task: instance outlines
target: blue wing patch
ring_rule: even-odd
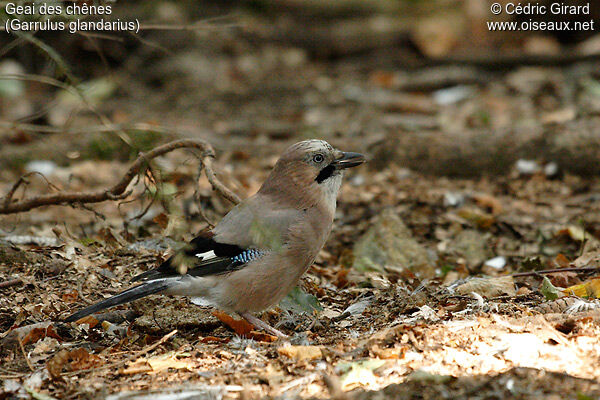
[[[238,270],[242,268],[248,263],[255,260],[260,257],[264,256],[267,252],[262,250],[254,249],[245,249],[235,245],[216,242],[212,237],[212,233],[208,232],[195,238],[184,251],[185,256],[197,258],[197,262],[192,264],[187,271],[188,275],[199,277],[204,276],[224,274]],[[176,265],[174,265],[175,257],[171,257],[157,268],[143,273],[133,278],[131,282],[138,281],[144,281],[169,277],[178,276]]]
[[[250,249],[244,251],[238,255],[232,258],[232,261],[242,263],[247,263],[256,259],[264,255],[264,252],[254,249]]]

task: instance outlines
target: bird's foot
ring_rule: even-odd
[[[276,336],[281,339],[289,339],[289,336],[274,328],[260,319],[251,314],[247,312],[239,314],[250,323],[256,327],[265,331],[270,334]]]

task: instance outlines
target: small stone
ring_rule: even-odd
[[[505,267],[507,262],[505,257],[499,256],[488,260],[484,262],[484,265],[495,269],[499,270]]]
[[[555,177],[558,175],[559,171],[559,167],[557,163],[555,162],[550,162],[544,166],[544,174],[549,178]]]
[[[36,172],[41,174],[47,176],[56,170],[57,166],[54,162],[45,160],[38,160],[32,161],[26,164],[25,169],[27,172]]]
[[[353,267],[361,271],[373,270],[382,272],[386,270],[392,270],[401,272],[407,269],[422,277],[432,277],[435,273],[434,263],[426,249],[414,239],[410,231],[393,210],[388,209],[382,212],[375,220],[373,224],[354,246],[354,253],[355,259]]]
[[[446,192],[444,195],[443,201],[443,205],[446,207],[459,207],[465,204],[465,198],[464,194],[456,192]]]
[[[537,162],[533,160],[531,160],[519,159],[516,164],[516,168],[518,172],[522,175],[532,175],[540,171],[541,169]]]
[[[440,105],[449,105],[457,103],[467,98],[472,95],[473,91],[472,87],[460,85],[448,88],[441,89],[433,93],[433,97],[436,103]]]
[[[459,233],[450,244],[449,249],[453,252],[463,257],[467,262],[470,267],[475,267],[480,265],[491,256],[491,252],[487,243],[487,236],[482,234],[478,231],[470,229],[472,230],[465,230]]]

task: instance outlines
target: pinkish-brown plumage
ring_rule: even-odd
[[[336,199],[341,184],[343,169],[361,164],[364,160],[361,154],[341,152],[322,140],[308,140],[291,145],[280,158],[258,192],[232,209],[208,235],[199,236],[192,242],[193,248],[186,250],[186,254],[192,257],[192,263],[182,268],[176,264],[183,262],[190,263],[190,257],[173,257],[156,269],[147,272],[134,279],[143,281],[142,284],[73,315],[67,320],[74,320],[108,307],[134,300],[153,293],[184,295],[199,298],[201,302],[229,311],[237,312],[260,327],[278,335],[282,334],[251,315],[277,304],[295,285],[317,256],[331,230],[336,206]],[[184,275],[173,273],[176,269],[186,271]]]

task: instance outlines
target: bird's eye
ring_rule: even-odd
[[[313,161],[316,163],[322,163],[324,160],[324,156],[321,154],[316,154],[315,156],[314,154]]]

